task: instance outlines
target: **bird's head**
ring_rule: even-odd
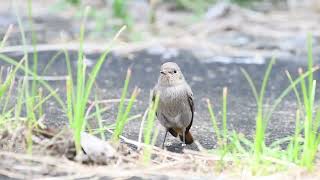
[[[160,76],[158,82],[158,83],[163,86],[173,86],[178,85],[184,82],[184,77],[179,67],[176,63],[172,62],[167,62],[163,64],[162,65],[160,69]]]

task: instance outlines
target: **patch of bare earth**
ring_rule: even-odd
[[[48,128],[33,128],[31,137],[29,128],[26,125],[22,124],[15,128],[9,127],[0,133],[0,142],[1,146],[0,157],[0,175],[8,177],[22,179],[28,178],[41,179],[48,178],[61,179],[92,178],[107,177],[112,178],[119,177],[128,178],[133,177],[148,178],[157,178],[161,177],[186,179],[196,177],[205,177],[210,178],[215,177],[225,179],[259,179],[263,178],[282,179],[316,179],[320,178],[316,171],[320,166],[316,165],[314,173],[311,173],[294,165],[288,164],[289,168],[282,172],[266,176],[254,176],[249,169],[246,168],[246,160],[242,166],[230,159],[226,158],[222,161],[220,157],[207,153],[200,147],[201,151],[186,150],[181,154],[166,151],[157,147],[152,147],[152,157],[149,164],[145,164],[143,160],[143,149],[147,145],[122,137],[122,143],[113,143],[109,141],[103,141],[94,136],[87,133],[83,133],[81,142],[82,152],[76,155],[72,132],[67,128],[56,130]],[[28,144],[30,144],[30,137],[32,142],[32,155],[27,153]],[[127,143],[137,147],[137,149],[130,148]]]

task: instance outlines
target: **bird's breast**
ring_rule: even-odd
[[[186,108],[185,107],[187,102],[186,91],[186,90],[181,87],[168,87],[170,88],[165,88],[160,91],[160,103],[159,105],[163,112],[164,112],[169,116],[173,118],[177,116],[183,112]]]

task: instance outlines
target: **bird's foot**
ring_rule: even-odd
[[[184,143],[182,143],[181,146],[184,147],[187,145]]]

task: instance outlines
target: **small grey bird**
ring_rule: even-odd
[[[190,87],[187,83],[179,67],[176,63],[172,62],[165,62],[161,67],[160,74],[158,82],[154,88],[153,95],[153,101],[155,98],[155,94],[159,92],[159,101],[158,108],[156,114],[157,118],[160,122],[166,129],[165,137],[162,144],[162,148],[164,148],[164,145],[168,132],[175,137],[179,136],[183,146],[193,143],[193,138],[189,130],[192,125],[194,114],[194,108],[193,95],[192,91]]]

